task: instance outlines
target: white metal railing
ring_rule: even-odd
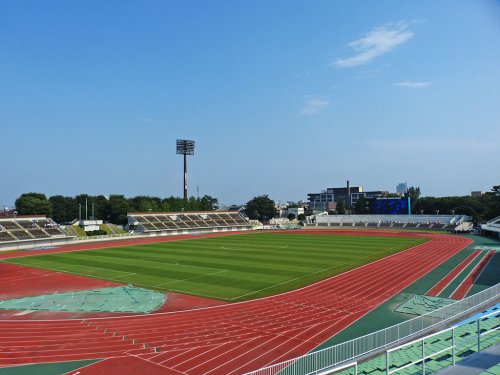
[[[464,299],[401,323],[357,338],[346,342],[342,343],[289,360],[262,368],[248,373],[245,375],[272,375],[277,374],[284,375],[317,374],[322,371],[344,363],[348,361],[353,361],[360,357],[376,351],[384,349],[394,345],[401,341],[422,333],[466,314],[478,307],[500,296],[500,283]]]
[[[126,233],[112,233],[114,234],[100,235],[95,235],[91,236],[79,237],[74,238],[74,241],[96,240],[103,239],[115,238],[132,237],[140,237],[136,234]]]

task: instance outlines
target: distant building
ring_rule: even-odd
[[[304,208],[302,207],[288,207],[286,211],[287,213],[286,217],[287,216],[291,214],[293,214],[295,217],[296,219],[300,214],[304,214]]]
[[[349,180],[346,187],[336,188],[328,188],[318,193],[309,193],[308,195],[309,209],[317,211],[328,211],[336,209],[337,203],[342,201],[347,209],[353,209],[360,198],[363,197],[367,200],[369,200],[386,196],[388,192],[379,190],[373,191],[364,191],[363,186],[349,186]]]
[[[408,190],[407,183],[405,182],[403,183],[399,183],[396,187],[396,193],[400,195],[404,195],[407,191]]]
[[[479,191],[472,191],[471,194],[472,197],[481,197],[484,193],[485,192]]]
[[[359,196],[359,193],[363,193],[363,187],[353,186],[349,186],[349,181],[347,181],[347,186],[345,187],[336,188],[332,187],[322,191],[319,193],[309,193],[308,196],[309,209],[316,210],[323,210],[327,211],[333,207],[335,207],[335,203],[342,201],[345,205],[348,210],[351,207],[356,203]]]

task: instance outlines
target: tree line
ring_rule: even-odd
[[[80,214],[84,220],[86,216],[90,219],[93,211],[93,218],[116,224],[127,224],[127,212],[179,212],[183,210],[188,211],[210,211],[218,207],[218,199],[207,195],[201,198],[191,197],[185,202],[183,198],[173,196],[166,198],[147,196],[138,196],[131,198],[127,198],[123,195],[112,195],[108,196],[100,195],[94,196],[86,194],[81,194],[73,197],[58,195],[47,198],[45,194],[39,193],[24,193],[15,202],[16,211],[18,215],[47,215],[58,223],[66,223],[80,218]]]

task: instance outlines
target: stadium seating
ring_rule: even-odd
[[[463,215],[354,215],[317,215],[307,220],[306,227],[332,227],[336,226],[349,227],[367,227],[374,228],[379,227],[383,228],[420,229],[426,229],[452,231],[459,225],[464,222],[471,221],[470,217]]]
[[[68,237],[68,234],[58,227],[56,223],[50,219],[43,217],[23,217],[19,218],[12,218],[0,219],[0,242],[4,243],[25,240],[57,238],[64,237]]]
[[[223,230],[247,230],[252,229],[252,225],[238,212],[226,211],[228,212],[199,212],[167,213],[128,213],[128,228],[138,233],[183,234],[193,232],[211,232]]]

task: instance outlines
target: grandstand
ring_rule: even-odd
[[[481,224],[481,229],[486,232],[488,232],[495,235],[496,236],[500,237],[500,216],[490,220],[483,224]]]
[[[51,219],[44,216],[18,216],[14,218],[0,218],[0,243],[6,243],[24,241],[30,241],[43,239],[66,238],[71,237]]]
[[[154,235],[175,235],[179,234],[200,233],[251,230],[253,227],[251,223],[238,212],[230,211],[216,211],[212,212],[186,212],[170,213],[166,212],[162,213],[128,213],[128,229],[132,230],[136,233]]]
[[[307,218],[306,227],[359,227],[383,228],[410,229],[426,229],[452,231],[460,230],[465,231],[472,229],[471,217],[464,215],[316,215]],[[500,232],[500,223],[497,228]]]

